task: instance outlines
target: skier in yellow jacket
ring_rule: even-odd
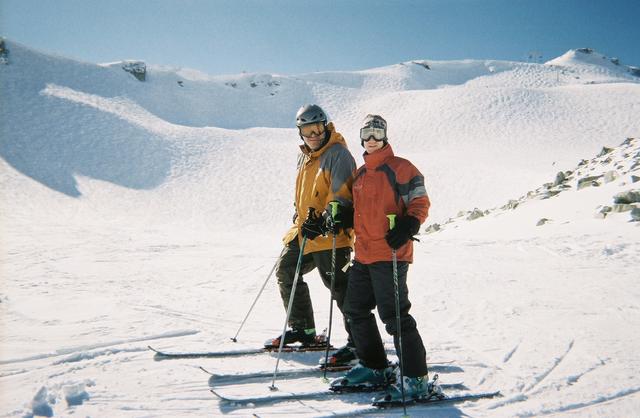
[[[289,320],[290,329],[284,334],[266,342],[264,346],[279,346],[282,337],[286,345],[298,342],[307,345],[317,342],[313,310],[308,287],[302,276],[317,267],[324,284],[330,290],[331,276],[332,237],[327,231],[336,232],[336,255],[334,292],[333,297],[342,312],[347,285],[347,266],[350,261],[353,239],[351,231],[353,215],[351,191],[356,165],[343,137],[327,119],[326,113],[317,105],[305,105],[297,111],[296,122],[303,143],[298,161],[298,172],[296,182],[294,223],[283,239],[285,249],[277,264],[276,274],[284,307],[287,309],[294,279],[297,262],[303,237],[307,237],[300,272]],[[345,328],[349,336],[348,343],[334,354],[329,361],[330,364],[344,364],[356,361],[355,348],[351,340],[349,326],[345,319]],[[329,215],[331,211],[329,202],[339,202],[338,214],[333,220]]]

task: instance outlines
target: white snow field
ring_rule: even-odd
[[[349,415],[368,405],[369,395],[333,396],[276,403],[237,405],[221,403],[209,391],[209,378],[198,366],[217,373],[274,372],[276,355],[156,361],[148,346],[175,351],[233,350],[258,347],[281,332],[285,316],[275,279],[271,278],[235,344],[231,340],[282,249],[281,238],[291,221],[296,159],[300,140],[294,127],[294,113],[305,102],[324,106],[360,164],[359,124],[366,113],[379,113],[388,120],[390,141],[398,155],[409,158],[424,173],[432,205],[431,215],[422,229],[409,279],[412,309],[432,362],[454,361],[438,373],[443,384],[461,383],[448,394],[500,391],[501,397],[473,402],[409,407],[410,416],[451,417],[631,417],[640,414],[640,231],[638,194],[640,190],[640,82],[633,69],[590,50],[574,50],[546,64],[497,61],[417,61],[355,72],[328,72],[297,75],[247,74],[210,77],[193,70],[147,66],[144,82],[122,69],[123,63],[96,65],[41,53],[7,39],[0,75],[0,417],[77,416],[85,417],[318,416]],[[308,275],[319,329],[328,326],[329,296],[315,272]],[[281,392],[322,390],[328,386],[318,377],[276,380]],[[270,381],[217,387],[223,393],[250,396],[268,394]],[[284,354],[280,370],[316,364],[321,353]],[[344,344],[345,334],[335,317],[332,342]],[[377,416],[400,416],[403,409],[378,411]]]

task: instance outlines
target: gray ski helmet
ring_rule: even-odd
[[[309,124],[320,122],[327,123],[327,118],[326,114],[320,106],[313,104],[308,104],[303,106],[297,111],[296,118],[296,126],[298,127]]]
[[[372,114],[368,114],[365,118],[363,122],[363,127],[367,127],[383,129],[386,131],[387,127],[387,123],[386,120],[379,115]]]

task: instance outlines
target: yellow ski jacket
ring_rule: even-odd
[[[300,146],[302,152],[298,160],[298,172],[296,181],[295,204],[297,216],[293,225],[283,238],[285,246],[297,236],[300,244],[302,242],[301,227],[307,217],[309,207],[313,208],[318,216],[325,210],[330,211],[329,201],[337,201],[343,206],[352,207],[352,187],[356,166],[355,161],[348,149],[345,141],[341,134],[335,131],[334,123],[330,123],[326,126],[331,136],[327,143],[319,150],[311,151],[304,145]],[[332,249],[332,236],[319,236],[312,240],[308,240],[303,254]],[[336,248],[353,247],[353,235],[350,230],[346,231],[341,230],[336,239]]]

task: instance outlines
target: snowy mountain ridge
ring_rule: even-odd
[[[363,115],[378,112],[389,120],[389,134],[397,154],[409,156],[427,177],[427,186],[435,203],[431,216],[439,222],[472,203],[477,207],[494,205],[544,180],[553,163],[567,165],[579,156],[594,153],[612,138],[635,137],[640,117],[635,104],[640,93],[640,78],[631,77],[622,70],[608,72],[606,84],[588,84],[602,78],[601,70],[582,70],[580,79],[547,65],[497,61],[416,61],[357,72],[330,72],[291,76],[245,74],[192,80],[181,77],[181,71],[157,71],[149,66],[143,83],[116,64],[103,67],[39,53],[7,40],[11,64],[2,67],[5,107],[2,125],[8,127],[0,152],[11,168],[62,194],[93,200],[93,208],[118,206],[133,214],[141,202],[133,195],[115,204],[113,192],[102,198],[92,179],[108,181],[128,196],[138,190],[155,190],[145,198],[162,200],[158,214],[173,215],[199,207],[219,207],[217,197],[236,189],[264,189],[267,184],[285,192],[292,187],[281,174],[282,168],[291,172],[299,140],[290,121],[302,102],[322,103],[347,141],[359,164],[363,161],[357,133]],[[250,175],[227,185],[214,181],[219,174],[232,171],[247,154],[259,149],[269,162],[260,176]],[[31,191],[20,197],[25,186],[7,187],[19,207],[29,206]],[[273,197],[279,213],[289,207],[291,191]],[[61,211],[79,203],[63,201]],[[462,165],[449,163],[467,154]],[[274,215],[273,222],[285,221]],[[37,187],[35,193],[47,193]],[[25,179],[14,177],[19,184]]]
[[[564,67],[590,67],[600,72],[607,72],[618,76],[622,73],[631,77],[640,77],[640,68],[621,63],[620,59],[615,57],[608,57],[590,48],[571,49],[561,56],[546,62],[545,65],[552,65]]]

